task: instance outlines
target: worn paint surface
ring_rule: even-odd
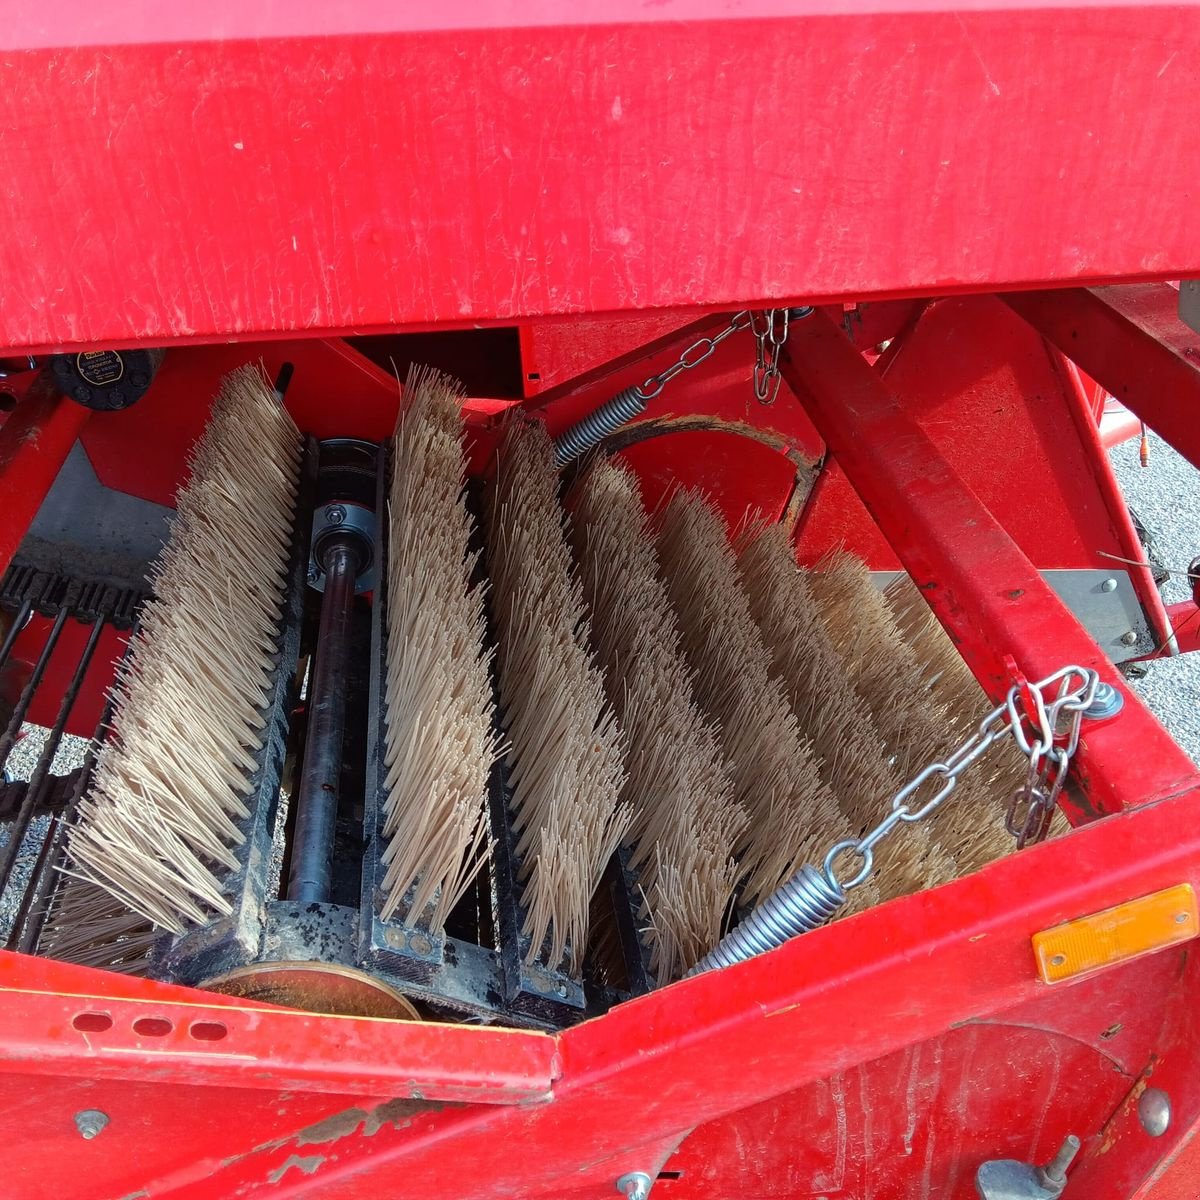
[[[148,40],[144,21],[110,8],[85,14],[58,0],[0,36],[0,126],[6,130],[6,187],[0,191],[0,341],[11,346],[151,342],[311,330],[346,330],[670,306],[738,307],[767,297],[825,299],[1085,278],[1168,276],[1200,270],[1200,252],[1180,211],[1200,149],[1200,127],[1178,116],[1198,108],[1200,81],[1187,66],[1200,52],[1200,13],[1192,6],[1121,4],[1086,9],[1086,18],[1009,4],[992,11],[878,11],[891,5],[757,6],[758,20],[683,1],[602,23],[500,28],[490,5],[470,2],[449,28],[367,3],[367,34],[352,19],[335,32],[307,5],[272,33],[240,16],[214,27],[256,29],[246,40]],[[1100,163],[1121,163],[1123,187],[1105,188]],[[92,44],[75,49],[51,46],[83,26]],[[819,90],[821,104],[797,103],[798,79]]]

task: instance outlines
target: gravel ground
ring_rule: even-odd
[[[1157,559],[1166,567],[1182,574],[1200,549],[1200,473],[1152,433],[1148,468],[1140,467],[1137,438],[1114,448],[1109,455],[1126,499],[1149,532]],[[1144,679],[1133,681],[1135,689],[1192,758],[1200,761],[1200,653],[1152,661]],[[1180,574],[1174,574],[1162,588],[1167,604],[1188,599],[1191,583]]]

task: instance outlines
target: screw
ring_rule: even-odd
[[[346,511],[343,506],[336,504],[332,504],[327,506],[324,513],[325,517],[329,524],[334,525],[338,525],[344,522],[346,518]]]
[[[1120,642],[1127,646],[1135,646],[1138,640],[1138,634],[1134,631],[1130,630],[1121,635]]]
[[[1153,1137],[1162,1136],[1167,1130],[1171,1121],[1171,1102],[1166,1092],[1158,1088],[1147,1088],[1138,1099],[1137,1109],[1139,1122],[1146,1133]]]
[[[651,1176],[644,1172],[634,1171],[623,1175],[616,1180],[616,1189],[624,1194],[628,1200],[648,1200],[652,1181]]]
[[[1174,918],[1175,923],[1180,924],[1185,924],[1188,919],[1188,912],[1181,912],[1176,914]]]
[[[308,584],[315,584],[319,577],[320,572],[315,564],[310,564],[307,569],[306,577]]]
[[[102,1110],[88,1109],[75,1113],[74,1122],[79,1133],[85,1140],[91,1140],[100,1134],[109,1123],[110,1119]]]
[[[390,946],[400,949],[404,947],[406,941],[404,933],[395,929],[388,929],[385,934],[385,939]]]
[[[416,954],[425,955],[431,954],[432,949],[432,943],[430,939],[427,935],[420,933],[415,933],[411,936],[410,943],[411,947]]]
[[[1112,578],[1107,578],[1100,584],[1100,590],[1105,593],[1110,593],[1116,590],[1118,585],[1116,579]]]
[[[1051,966],[1062,966],[1066,960],[1065,955],[1061,954],[1056,954],[1049,959]]]

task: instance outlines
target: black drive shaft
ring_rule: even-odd
[[[325,580],[314,665],[308,688],[308,729],[300,781],[296,799],[296,818],[288,885],[288,900],[324,903],[331,897],[332,863],[346,715],[346,692],[356,578],[362,562],[361,552],[351,536],[330,543],[321,554]]]

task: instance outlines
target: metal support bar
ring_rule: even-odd
[[[1165,283],[1002,294],[1003,301],[1192,463],[1200,468],[1200,428],[1194,417],[1200,405],[1200,336],[1178,317],[1178,292]]]
[[[0,428],[0,574],[7,569],[20,543],[90,415],[90,410],[55,392],[39,380]]]
[[[336,823],[346,712],[345,680],[348,668],[355,586],[360,560],[355,548],[348,543],[332,546],[324,557],[326,580],[322,601],[319,633],[308,697],[310,717],[301,777],[297,795],[297,814],[288,888],[288,900],[327,903],[331,893],[333,842]]]
[[[784,378],[806,409],[825,442],[993,702],[999,702],[1022,672],[1027,679],[1042,679],[1069,662],[1096,669],[1104,681],[1125,692],[1126,706],[1120,717],[1107,722],[1087,722],[1076,761],[1076,777],[1092,809],[1078,808],[1073,797],[1063,804],[1077,821],[1175,794],[1198,782],[1196,767],[1135,696],[1126,690],[1121,676],[1001,526],[829,318],[820,314],[795,326],[780,362]]]
[[[55,723],[46,739],[31,777],[17,816],[9,831],[8,842],[0,854],[0,896],[8,886],[13,867],[49,777],[51,765],[59,747],[66,725],[93,657],[105,624],[105,617],[101,615],[94,620],[86,643],[60,704]],[[52,831],[47,830],[45,841],[52,841]]]

